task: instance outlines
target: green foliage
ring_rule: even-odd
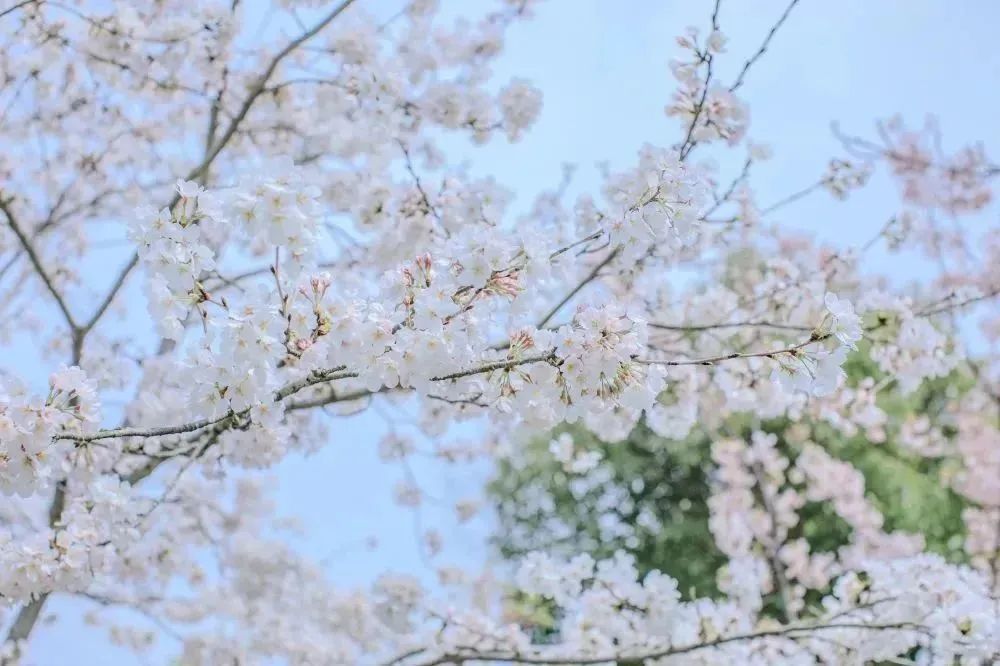
[[[683,590],[694,590],[700,595],[717,593],[714,578],[715,571],[725,560],[716,548],[708,527],[708,508],[704,501],[708,494],[708,440],[701,437],[672,442],[657,437],[641,425],[623,442],[608,444],[583,431],[570,429],[579,448],[601,451],[611,477],[581,493],[572,491],[572,480],[548,451],[549,436],[537,439],[525,453],[527,464],[516,468],[506,461],[489,490],[498,498],[502,530],[497,542],[503,556],[515,557],[535,548],[569,553],[580,547],[597,559],[610,556],[621,548],[635,554],[642,570],[667,569],[662,562],[686,562],[684,567],[673,569]],[[653,514],[668,527],[656,533],[637,529],[634,534],[609,537],[601,528],[603,516],[610,516],[624,524],[636,524],[639,507],[655,507]],[[534,506],[529,497],[539,489],[552,497],[552,506]],[[556,536],[550,526],[560,523],[569,527],[567,536]],[[619,489],[623,501],[614,501],[608,490]]]
[[[596,560],[623,549],[636,557],[640,571],[658,569],[676,577],[683,593],[693,596],[717,596],[716,571],[726,562],[710,534],[708,504],[713,467],[710,456],[711,442],[719,436],[699,429],[683,440],[666,440],[640,423],[624,442],[605,443],[580,428],[566,426],[536,439],[512,461],[502,462],[490,489],[499,510],[500,528],[494,542],[504,557],[515,557],[536,548],[558,553],[589,552]],[[968,380],[957,375],[929,382],[911,395],[901,395],[887,379],[877,402],[888,416],[887,442],[871,443],[861,434],[847,438],[825,422],[791,423],[783,418],[758,424],[759,429],[778,435],[778,447],[793,463],[805,438],[823,447],[830,455],[853,464],[865,476],[867,497],[885,517],[885,530],[923,533],[928,549],[954,561],[964,561],[963,502],[941,479],[948,474],[949,461],[923,457],[905,449],[898,441],[900,426],[909,416],[926,415],[949,435],[945,406],[968,388]],[[851,530],[828,503],[808,502],[800,512],[801,521],[790,537],[805,537],[813,551],[834,551],[850,542]],[[604,464],[584,479],[566,473],[549,451],[549,442],[564,430],[572,433],[577,450],[600,451]],[[874,377],[879,380],[877,368],[862,350],[847,365],[849,378]],[[720,428],[729,436],[749,437],[754,422],[750,415],[735,415]]]

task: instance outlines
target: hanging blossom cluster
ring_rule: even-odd
[[[498,407],[506,412],[531,416],[541,426],[567,421],[571,422],[618,407],[639,411],[651,405],[663,385],[663,375],[659,368],[642,366],[633,359],[644,350],[645,322],[633,320],[613,307],[597,308],[590,307],[577,312],[572,323],[553,331],[518,331],[512,338],[509,358],[523,358],[534,349],[551,350],[552,362],[527,371],[505,372],[491,389]]]
[[[133,502],[129,486],[116,476],[102,475],[89,480],[84,491],[75,495],[63,509],[61,523],[51,527],[37,528],[29,532],[10,530],[0,531],[0,559],[5,571],[0,592],[7,599],[25,604],[38,595],[48,593],[54,589],[70,592],[84,592],[94,585],[95,577],[121,570],[121,552],[137,542],[141,534],[137,526],[142,513]]]
[[[294,182],[294,166],[290,163],[279,162],[268,167],[281,175],[274,177],[259,175],[232,189],[209,193],[195,181],[177,181],[174,210],[143,208],[137,211],[130,238],[139,248],[138,259],[150,268],[147,296],[151,315],[161,336],[174,340],[182,339],[186,316],[194,308],[206,319],[211,305],[227,310],[225,301],[214,301],[201,278],[216,267],[217,254],[231,234],[241,234],[249,245],[270,248],[278,247],[286,253],[285,269],[297,275],[316,240],[317,219],[319,212],[317,189]]]
[[[56,441],[56,434],[60,432],[78,433],[96,430],[100,414],[100,405],[95,387],[78,367],[63,367],[49,378],[49,393],[45,397],[32,395],[24,383],[17,380],[0,380],[0,490],[7,495],[14,493],[26,497],[33,495],[40,489],[47,488],[65,472],[59,468],[67,452],[66,444]]]
[[[412,2],[392,18],[370,16],[356,2],[281,2],[266,26],[254,26],[246,3],[202,3],[20,3],[0,16],[16,25],[0,58],[4,86],[0,202],[1,339],[33,339],[41,363],[61,367],[47,383],[5,367],[0,383],[0,492],[21,497],[0,511],[0,595],[4,664],[30,655],[33,630],[56,594],[72,594],[101,607],[129,607],[176,634],[183,663],[243,662],[444,664],[483,660],[539,662],[837,661],[887,659],[916,650],[934,660],[988,660],[1000,647],[995,618],[997,553],[988,543],[998,504],[989,484],[997,424],[984,410],[963,412],[960,467],[947,483],[977,504],[965,514],[974,570],[923,554],[919,536],[885,532],[856,472],[808,446],[792,465],[762,433],[748,445],[720,439],[713,452],[720,474],[712,504],[714,533],[729,560],[725,600],[681,600],[674,580],[658,573],[639,578],[627,556],[600,562],[529,554],[509,589],[442,567],[442,595],[405,574],[386,574],[368,590],[339,591],[286,543],[263,492],[231,468],[260,469],[345,436],[333,417],[369,407],[420,411],[415,421],[442,461],[473,461],[514,449],[539,430],[574,421],[608,440],[622,440],[640,422],[672,438],[740,411],[793,420],[817,413],[840,429],[878,430],[877,384],[845,387],[844,365],[863,352],[906,391],[959,371],[969,358],[949,317],[999,295],[998,244],[982,243],[982,257],[942,235],[889,224],[873,239],[945,259],[943,273],[904,294],[862,270],[861,254],[834,250],[767,223],[748,186],[749,169],[769,151],[746,140],[750,115],[737,94],[759,53],[726,86],[713,65],[727,53],[716,15],[706,40],[689,30],[672,70],[679,84],[666,111],[681,127],[673,146],[642,146],[633,165],[605,172],[599,193],[570,197],[568,180],[516,216],[505,188],[450,164],[441,136],[487,141],[521,139],[542,111],[542,94],[521,78],[494,85],[492,69],[511,25],[530,16],[535,2],[504,0],[476,20],[445,23],[434,0]],[[903,148],[870,152],[905,180],[906,203],[967,213],[985,207],[992,168],[981,152],[965,152],[950,168],[953,195],[918,196],[940,172]],[[836,554],[813,554],[789,537],[804,501],[828,503],[856,533],[850,549]],[[530,622],[496,619],[503,592],[539,597],[559,619],[542,642]],[[746,168],[732,180],[693,151],[711,143],[747,150]],[[555,453],[571,475],[601,474],[601,461],[557,439]],[[129,240],[129,253],[109,272],[98,221]],[[382,457],[406,468],[416,433],[392,434]],[[151,642],[142,629],[109,619],[112,639],[141,651]],[[449,424],[474,418],[483,426],[477,445],[451,444]],[[398,502],[419,511],[424,494],[409,477],[395,487]],[[996,372],[970,379],[983,406],[997,398]],[[851,190],[865,179],[826,176],[813,189]],[[784,617],[767,615],[761,595],[783,589]],[[458,522],[471,522],[482,502],[465,496],[455,507]],[[441,549],[438,532],[420,535],[432,554]],[[292,10],[308,5],[313,24]]]
[[[796,349],[789,353],[791,359],[781,361],[773,375],[789,390],[802,390],[817,395],[825,395],[834,391],[839,385],[841,379],[844,375],[842,367],[849,349],[856,349],[855,343],[863,337],[860,317],[856,314],[851,303],[839,298],[836,294],[828,291],[824,300],[827,310],[823,323],[829,330],[819,335],[814,334],[815,339],[835,337],[836,344],[835,348],[808,354],[798,354]]]

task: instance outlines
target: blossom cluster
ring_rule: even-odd
[[[0,594],[13,601],[27,602],[34,596],[55,591],[83,591],[92,586],[95,575],[114,571],[119,565],[120,552],[135,542],[140,534],[136,526],[139,511],[134,502],[128,485],[115,476],[104,475],[88,482],[86,492],[74,496],[64,509],[60,524],[53,527],[38,529],[26,534],[18,534],[8,529],[0,531],[0,560],[3,570],[0,580]]]
[[[45,397],[33,396],[24,384],[16,380],[0,380],[0,492],[8,495],[14,493],[27,497],[33,495],[41,488],[47,488],[64,474],[63,465],[73,446],[62,442],[53,442],[56,432],[66,431],[79,433],[96,429],[99,418],[100,403],[94,387],[80,368],[74,366],[57,370],[49,379],[49,392]]]
[[[553,600],[563,612],[558,635],[567,644],[588,645],[587,656],[619,655],[623,658],[651,659],[653,663],[716,663],[779,659],[784,663],[856,663],[887,658],[915,647],[936,663],[946,663],[957,654],[986,656],[996,638],[997,622],[982,602],[988,594],[983,580],[968,570],[954,570],[938,557],[926,555],[883,563],[873,562],[836,580],[832,593],[823,599],[821,616],[811,621],[830,628],[814,632],[783,631],[754,633],[753,608],[726,601],[681,602],[675,581],[655,570],[639,580],[632,559],[620,553],[614,559],[596,562],[583,555],[564,563],[538,554],[527,557],[515,579],[520,591]],[[559,644],[540,652],[539,657],[555,659],[568,657]],[[857,621],[868,618],[875,606],[881,606],[877,622],[868,627]],[[703,642],[711,645],[702,651],[685,649]],[[902,582],[907,578],[922,581],[918,586]],[[522,648],[514,644],[506,650],[517,654]],[[741,634],[747,639],[730,641]]]
[[[734,94],[735,84],[729,87],[710,81],[712,59],[725,52],[726,38],[720,31],[714,30],[708,35],[703,44],[699,43],[699,33],[697,29],[689,29],[685,35],[677,39],[678,45],[686,51],[687,60],[675,60],[671,62],[671,70],[680,85],[666,110],[667,116],[678,117],[687,128],[687,140],[706,141],[724,140],[731,145],[739,143],[745,136],[749,123],[749,112],[745,103]]]

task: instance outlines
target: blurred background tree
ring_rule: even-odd
[[[903,394],[892,379],[883,376],[863,346],[846,365],[848,386],[875,389],[873,426],[850,435],[823,418],[757,420],[753,414],[740,414],[725,420],[719,428],[695,427],[686,438],[674,440],[658,436],[643,422],[622,442],[603,442],[582,428],[568,425],[541,436],[503,460],[490,487],[500,521],[494,542],[502,556],[510,559],[539,548],[567,555],[583,551],[600,560],[622,550],[635,557],[640,571],[660,570],[676,578],[684,597],[719,595],[718,576],[728,562],[710,531],[710,500],[717,471],[712,454],[712,443],[720,439],[742,438],[748,441],[753,430],[777,435],[777,449],[794,465],[806,442],[815,443],[835,459],[849,463],[864,476],[865,498],[884,516],[883,531],[922,534],[928,549],[954,562],[967,561],[962,513],[968,502],[949,487],[948,478],[956,472],[956,461],[943,453],[958,431],[951,422],[950,409],[972,385],[967,374],[959,373],[925,383],[913,393]],[[850,544],[853,529],[838,515],[831,501],[806,502],[799,512],[800,519],[788,539],[806,539],[812,553],[833,552]],[[519,615],[533,615],[538,624],[546,624],[538,615],[553,612],[521,599]]]

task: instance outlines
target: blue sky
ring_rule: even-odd
[[[989,147],[1000,147],[996,85],[1000,78],[1000,50],[995,47],[1000,2],[803,0],[741,91],[752,107],[751,138],[773,146],[775,158],[759,167],[752,181],[762,203],[772,202],[817,180],[831,156],[842,154],[829,126],[835,120],[849,133],[870,134],[875,120],[901,111],[911,124],[920,124],[927,112],[939,117],[947,146],[978,138]],[[709,0],[551,0],[540,5],[535,20],[515,26],[495,72],[500,82],[514,76],[530,79],[545,92],[541,121],[520,143],[472,149],[461,144],[453,152],[456,159],[470,159],[472,173],[493,175],[527,203],[533,194],[558,183],[563,162],[573,162],[581,167],[574,188],[594,190],[598,179],[592,165],[601,160],[626,166],[644,142],[667,146],[678,139],[678,124],[662,113],[673,86],[667,63],[677,50],[673,38],[688,25],[706,26],[711,7]],[[413,516],[392,504],[391,487],[403,472],[378,462],[375,446],[385,427],[380,414],[373,412],[331,424],[331,444],[311,457],[292,456],[271,472],[277,479],[279,511],[301,520],[309,535],[301,547],[320,557],[336,551],[329,563],[330,577],[346,585],[364,582],[386,568],[427,573],[415,544]],[[877,176],[868,189],[842,204],[821,193],[783,209],[775,219],[844,247],[866,241],[896,209],[893,185]],[[29,654],[33,664],[137,664],[131,654],[108,649],[106,637],[83,627],[71,612],[80,605],[62,602],[50,606],[65,619],[39,627]],[[720,20],[730,40],[722,76],[733,76],[786,5],[784,0],[723,1]],[[486,470],[456,472],[416,461],[413,471],[432,495],[453,500],[472,494]],[[473,565],[489,557],[483,539],[489,524],[482,520],[452,539],[440,561]],[[920,266],[873,252],[873,268],[906,277],[919,274]],[[468,0],[448,5],[471,14],[493,3]],[[430,505],[422,518],[429,526],[451,510]],[[744,155],[735,151],[733,161],[719,160],[724,172],[731,174]],[[382,546],[370,552],[359,544],[374,535]],[[379,15],[391,15],[394,3],[372,4]],[[162,663],[161,652],[149,663]]]

